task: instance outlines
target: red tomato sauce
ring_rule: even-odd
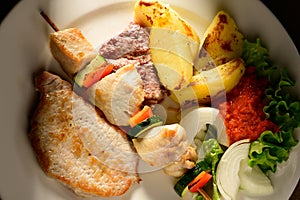
[[[263,131],[269,130],[275,132],[279,131],[279,127],[272,122],[266,118],[263,108],[266,105],[264,93],[268,83],[267,79],[260,79],[256,76],[254,67],[248,67],[245,73],[239,82],[238,85],[229,92],[226,97],[226,102],[224,102],[219,105],[220,113],[224,118],[228,136],[230,144],[240,140],[249,138],[252,141],[257,139]]]

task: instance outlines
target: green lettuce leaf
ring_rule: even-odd
[[[265,96],[268,103],[263,110],[267,118],[279,126],[280,131],[275,133],[268,131],[263,132],[257,140],[251,143],[249,154],[249,165],[251,166],[258,165],[265,174],[268,175],[269,171],[276,172],[277,164],[287,160],[291,150],[298,142],[294,137],[294,129],[300,126],[300,101],[294,98],[290,92],[289,94],[289,88],[295,85],[295,81],[291,79],[286,68],[277,69],[272,63],[267,49],[262,46],[260,39],[257,39],[255,43],[245,41],[242,57],[244,60],[247,66],[256,66],[256,73],[260,76],[269,78],[270,85],[265,92]],[[277,78],[275,75],[277,70],[280,70]]]
[[[249,162],[249,164],[252,168],[254,165],[258,165],[265,174],[269,171],[275,172],[276,170],[276,166],[277,160],[278,160],[276,156],[272,156],[269,152],[269,149],[265,147],[262,143],[258,141],[253,141],[250,146],[249,157],[250,157]]]
[[[295,85],[295,81],[291,79],[288,75],[286,68],[282,68],[280,72],[280,76],[277,82],[272,84],[266,91],[266,96],[269,103],[268,105],[264,107],[264,111],[267,117],[268,118],[280,127],[281,130],[285,130],[294,129],[300,126],[300,102],[294,98],[289,92],[288,88]]]
[[[277,163],[281,163],[288,159],[290,150],[296,145],[298,141],[294,139],[293,134],[292,128],[288,133],[283,131],[276,133],[270,131],[266,131],[262,133],[258,140],[251,143],[249,154],[250,159],[249,160],[249,165],[253,167],[254,165],[258,165],[266,175],[270,171],[274,173],[276,170]]]
[[[211,171],[213,178],[213,190],[212,199],[214,200],[218,200],[220,199],[217,187],[216,180],[216,171],[217,165],[224,152],[224,151],[216,139],[212,138],[208,138],[210,139],[205,140],[202,145],[205,153],[203,161],[200,161],[203,170],[205,167]],[[207,129],[210,130],[212,129]]]
[[[259,76],[269,76],[273,74],[273,73],[276,69],[276,67],[272,65],[268,50],[263,46],[262,47],[261,41],[258,37],[255,43],[245,40],[243,44],[243,48],[242,57],[246,64],[246,66],[254,66],[256,67],[256,71]]]

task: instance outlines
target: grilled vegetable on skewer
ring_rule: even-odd
[[[78,72],[74,78],[74,81],[81,87],[89,88],[91,86],[113,71],[113,65],[106,62],[106,59],[99,54],[85,67],[85,68]]]

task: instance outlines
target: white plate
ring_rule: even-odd
[[[46,69],[59,73],[65,77],[58,65],[52,59],[48,48],[47,37],[50,29],[39,14],[39,9],[43,9],[61,29],[73,26],[78,26],[92,43],[96,46],[105,40],[121,31],[132,20],[133,2],[124,0],[113,0],[109,1],[97,0],[90,1],[76,0],[53,0],[49,1],[23,0],[14,8],[3,22],[0,28],[0,44],[1,76],[0,80],[1,94],[1,105],[0,161],[0,194],[3,200],[9,200],[22,199],[27,200],[80,199],[67,189],[54,181],[46,177],[39,167],[28,141],[27,136],[29,115],[32,109],[36,95],[33,85],[33,74],[42,69]],[[296,91],[300,91],[300,76],[296,76],[300,71],[300,64],[299,55],[289,36],[279,22],[259,0],[185,0],[168,0],[179,13],[194,26],[201,36],[209,23],[219,9],[223,8],[234,17],[241,31],[250,39],[255,39],[258,35],[269,49],[274,62],[281,66],[287,66],[297,82]],[[179,199],[173,190],[172,180],[159,171],[153,173],[141,174],[143,181],[140,185],[136,185],[121,199],[140,200],[169,200]],[[278,171],[272,178],[275,190],[274,194],[261,199],[288,199],[296,185],[300,174],[300,159],[296,156],[300,151],[299,144],[290,155],[288,162],[278,166]]]

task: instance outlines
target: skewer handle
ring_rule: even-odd
[[[44,12],[45,11],[40,11],[41,16],[43,17],[52,28],[53,30],[57,32],[58,31],[60,30],[56,25]]]

